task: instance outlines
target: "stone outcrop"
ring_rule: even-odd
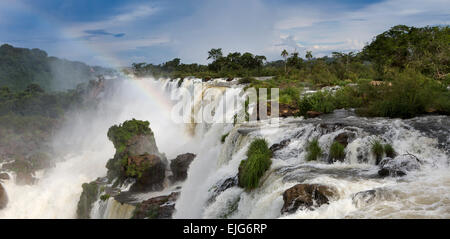
[[[296,211],[299,207],[307,208],[311,209],[311,208],[320,206],[328,203],[332,199],[336,197],[336,189],[323,185],[315,184],[298,184],[286,190],[283,194],[284,205],[281,210],[281,213],[292,213]]]
[[[382,177],[391,176],[396,177],[400,177],[405,175],[410,171],[412,171],[420,169],[421,162],[416,156],[409,154],[403,154],[405,155],[400,155],[393,158],[386,157],[380,162],[379,167],[380,165],[380,170],[378,171],[378,175]]]
[[[136,178],[136,181],[129,190],[133,191],[154,191],[163,189],[163,183],[165,178],[165,174],[166,164],[161,158],[155,155],[149,154],[144,154],[137,156],[131,156],[128,158],[127,171],[128,175]]]
[[[7,206],[8,202],[8,198],[6,192],[6,191],[3,187],[1,183],[0,185],[0,210],[4,209]]]
[[[187,177],[187,172],[189,168],[190,165],[196,156],[195,154],[189,153],[185,153],[187,154],[182,154],[177,156],[175,159],[171,160],[170,164],[170,168],[172,172],[171,182],[181,181],[184,181]]]
[[[135,219],[170,219],[175,210],[175,202],[178,198],[180,193],[178,192],[174,192],[169,195],[161,196],[149,199],[142,202],[137,205],[132,218]]]

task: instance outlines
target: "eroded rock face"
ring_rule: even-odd
[[[156,145],[156,143],[153,134],[150,134],[146,135],[138,135],[130,139],[127,146],[128,146],[127,151],[132,155],[136,155],[151,154],[159,156],[160,154]]]
[[[153,198],[147,199],[149,200],[144,201],[137,205],[132,218],[135,219],[170,219],[175,210],[175,202],[178,198],[180,193],[178,192],[174,192],[169,195],[161,196]]]
[[[283,193],[283,197],[284,203],[281,213],[292,213],[296,211],[300,207],[311,208],[320,206],[324,204],[328,204],[329,200],[335,198],[337,193],[335,189],[324,185],[314,184],[298,184],[288,189]]]
[[[420,169],[421,164],[418,158],[413,155],[406,154],[404,155],[400,155],[392,159],[392,158],[387,157],[382,160],[379,165],[380,165],[380,169],[377,173],[382,177],[391,176],[395,177],[399,176],[400,177],[406,175],[408,172]]]
[[[207,201],[208,203],[209,204],[215,201],[216,197],[226,190],[230,188],[238,185],[238,175],[236,175],[236,176],[228,178],[224,180],[219,182],[213,187],[209,190],[211,193],[211,195]]]
[[[3,187],[1,183],[0,185],[0,210],[4,209],[7,206],[8,202],[8,198],[6,192],[6,191]]]
[[[130,190],[135,191],[149,191],[162,190],[165,176],[166,163],[159,157],[155,155],[148,154],[144,154],[139,156],[131,156],[128,158],[127,173],[131,176],[136,177],[136,183],[131,186]]]
[[[196,156],[196,155],[191,153],[187,153],[185,154],[179,155],[174,159],[170,162],[170,168],[173,174],[171,178],[172,182],[180,181],[184,181],[187,177],[187,172],[189,168],[190,165]]]

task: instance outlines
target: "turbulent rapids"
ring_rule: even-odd
[[[88,213],[88,218],[130,218],[136,216],[137,208],[157,205],[159,218],[450,218],[450,176],[449,172],[450,138],[450,116],[426,116],[409,119],[368,118],[358,117],[352,110],[340,110],[314,118],[292,117],[236,123],[236,118],[245,118],[244,108],[246,97],[243,93],[244,86],[236,82],[219,79],[203,82],[199,79],[164,79],[140,78],[123,80],[108,80],[105,89],[96,96],[99,103],[96,109],[79,110],[71,113],[61,130],[54,137],[53,148],[57,155],[55,167],[37,172],[38,181],[32,185],[17,185],[13,182],[16,175],[8,173],[13,178],[2,183],[8,199],[6,207],[0,211],[0,218],[77,218],[77,208],[85,183],[94,182],[100,186]],[[163,164],[172,165],[173,160],[185,160],[189,153],[196,156],[188,166],[187,179],[174,180],[175,170],[167,165],[161,186],[148,191],[133,191],[136,181],[127,181],[120,183],[106,181],[108,159],[115,157],[115,148],[107,136],[109,128],[132,118],[149,122]],[[269,170],[264,173],[257,188],[250,191],[238,186],[237,178],[241,161],[246,159],[246,152],[252,140],[264,137],[273,153]],[[374,140],[392,146],[397,154],[391,157],[383,156],[378,166],[378,158],[370,151]],[[207,103],[212,106],[213,116],[210,122],[195,122],[195,116],[201,113],[198,106]],[[307,147],[312,139],[317,139],[323,153],[314,161],[307,161]],[[340,160],[331,161],[330,148],[336,140],[345,146],[345,157]],[[188,122],[174,122],[173,107],[189,105]],[[182,98],[184,92],[201,92],[192,99]],[[143,213],[142,218],[155,216]]]

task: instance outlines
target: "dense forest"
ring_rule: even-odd
[[[100,67],[91,67],[82,62],[70,61],[53,57],[49,57],[46,52],[39,49],[32,49],[18,48],[5,44],[0,47],[0,87],[5,86],[12,90],[24,90],[28,85],[33,83],[38,85],[45,90],[50,91],[73,89],[79,84],[95,79],[95,77],[111,70]]]
[[[377,36],[359,52],[333,52],[331,56],[316,57],[308,50],[302,58],[299,52],[290,53],[283,49],[280,55],[284,60],[267,62],[266,57],[245,53],[234,52],[225,56],[220,48],[209,50],[207,59],[211,61],[208,65],[190,64],[182,64],[179,58],[158,65],[142,63],[134,63],[131,68],[137,76],[151,75],[157,77],[188,77],[192,76],[206,79],[218,77],[226,78],[241,77],[241,83],[246,83],[255,88],[280,88],[280,103],[296,112],[292,115],[307,115],[308,111],[328,113],[338,108],[356,108],[358,113],[365,116],[375,116],[408,118],[427,113],[450,114],[450,94],[448,88],[450,81],[450,26],[438,26],[418,28],[401,25],[397,25]],[[340,90],[334,93],[320,91],[312,95],[300,98],[300,94],[304,88],[315,89],[333,85],[341,86]],[[273,76],[270,80],[260,81],[252,78],[259,76]]]

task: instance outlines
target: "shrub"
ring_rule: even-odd
[[[221,136],[221,143],[223,144],[224,143],[226,139],[229,134],[230,133],[227,133]]]
[[[331,93],[318,91],[319,92],[314,93],[314,94],[303,97],[300,101],[298,105],[299,105],[300,114],[302,115],[306,115],[307,111],[315,111],[323,113],[329,113],[336,109],[335,102],[334,98]]]
[[[333,160],[337,160],[341,161],[344,160],[345,156],[345,147],[340,143],[336,141],[333,143],[330,148],[330,158]]]
[[[376,163],[378,166],[378,164],[381,160],[384,152],[384,148],[380,141],[379,140],[375,140],[370,144],[372,144],[371,149],[371,150],[373,154],[376,158]]]
[[[263,175],[270,167],[272,154],[265,139],[255,139],[250,145],[247,154],[247,159],[240,162],[239,171],[238,177],[239,181],[239,186],[250,190],[258,187],[260,179]]]
[[[385,144],[384,147],[384,153],[385,153],[387,157],[394,158],[395,158],[396,154],[396,153],[391,144]]]
[[[322,150],[319,145],[318,140],[317,138],[316,138],[309,142],[308,143],[306,149],[307,154],[306,159],[308,161],[314,161],[318,159],[322,154]]]
[[[100,199],[103,201],[105,201],[109,199],[110,197],[110,195],[108,194],[104,194],[100,196]]]
[[[257,81],[255,78],[249,77],[244,77],[238,80],[239,84],[249,84],[254,82]]]
[[[134,136],[138,135],[153,134],[149,126],[149,121],[143,121],[137,120],[133,118],[132,120],[127,120],[121,124],[110,127],[107,134],[108,138],[112,141],[116,149],[119,153],[124,151],[126,147],[127,142]]]

